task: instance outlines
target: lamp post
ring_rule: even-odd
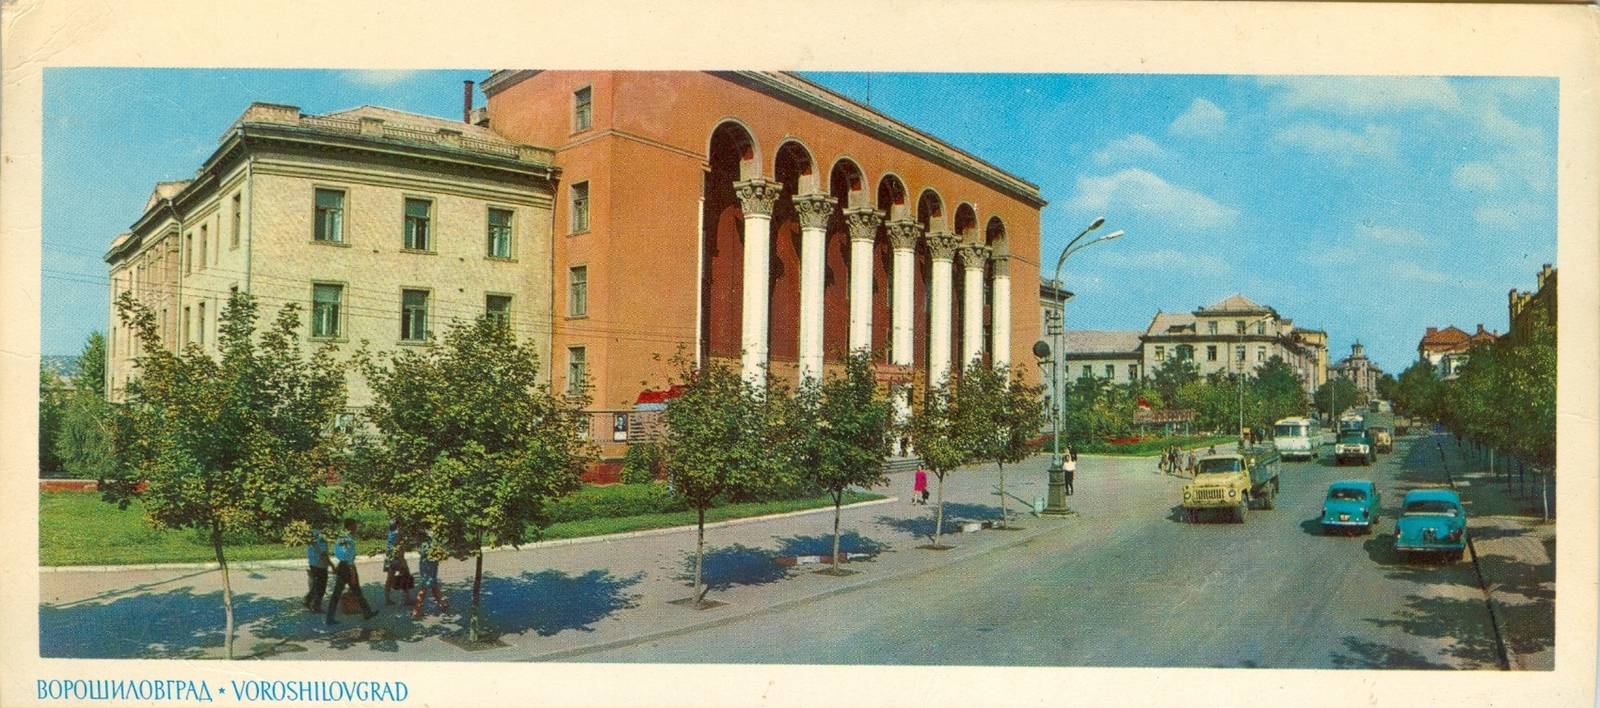
[[[1046,508],[1043,513],[1049,515],[1065,515],[1070,513],[1065,504],[1065,467],[1061,451],[1060,430],[1064,416],[1064,400],[1061,383],[1061,371],[1065,363],[1061,343],[1064,333],[1064,313],[1066,297],[1061,300],[1062,311],[1051,334],[1056,346],[1052,348],[1041,340],[1034,345],[1034,353],[1042,360],[1049,358],[1051,366],[1053,401],[1052,456],[1049,472],[1048,499]],[[1119,238],[1125,234],[1119,230],[1080,244],[1084,237],[1103,226],[1105,217],[1098,217],[1085,229],[1067,243],[1058,259],[1051,283],[1058,293],[1062,292],[1061,277],[1062,267],[1069,256],[1090,246]]]

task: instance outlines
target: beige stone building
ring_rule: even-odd
[[[256,296],[262,321],[269,321],[285,302],[302,304],[302,335],[311,342],[335,341],[347,354],[365,341],[379,352],[437,342],[450,322],[489,313],[506,318],[516,334],[538,346],[542,362],[550,362],[552,197],[558,174],[551,151],[512,142],[485,127],[369,106],[319,116],[303,115],[297,107],[259,103],[249,106],[191,180],[158,184],[137,224],[114,241],[108,253],[112,302],[126,290],[153,309],[164,344],[174,350],[190,343],[216,354],[219,318],[233,290]],[[138,344],[117,317],[113,303],[108,350],[108,389],[117,397],[131,374]],[[371,399],[361,380],[351,377],[350,406],[359,408]]]
[[[1322,331],[1296,328],[1292,320],[1281,317],[1277,311],[1236,294],[1222,301],[1189,313],[1157,313],[1141,337],[1143,370],[1151,375],[1171,357],[1195,360],[1201,374],[1251,372],[1275,356],[1280,357],[1300,374],[1310,394],[1327,379],[1326,334]]]

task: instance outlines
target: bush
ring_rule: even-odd
[[[621,481],[626,484],[647,484],[655,481],[661,462],[661,453],[659,447],[653,443],[645,443],[629,446],[625,455],[623,467],[621,471]]]
[[[569,496],[549,502],[546,506],[546,512],[551,523],[579,521],[596,518],[613,518],[685,511],[688,507],[681,498],[672,497],[663,484],[623,484],[625,485],[587,486]]]

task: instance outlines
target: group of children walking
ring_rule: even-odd
[[[310,612],[324,613],[327,626],[340,623],[335,617],[346,589],[354,596],[364,619],[371,619],[378,614],[369,604],[362,591],[356,565],[356,551],[354,535],[358,525],[356,519],[345,519],[342,532],[335,541],[331,559],[327,542],[320,530],[314,530],[307,548],[309,590],[302,604]],[[441,595],[439,585],[439,564],[443,554],[435,549],[431,535],[425,535],[419,546],[418,573],[413,577],[406,558],[406,546],[397,522],[390,522],[384,565],[385,576],[384,597],[386,605],[395,605],[390,593],[398,589],[405,605],[413,607],[412,618],[421,618],[426,595],[430,590],[441,612],[449,610],[449,604]],[[332,568],[334,577],[333,591],[324,612],[323,602],[333,561],[338,563]],[[414,600],[409,593],[414,589],[416,593]]]

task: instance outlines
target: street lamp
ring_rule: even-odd
[[[1050,333],[1055,346],[1051,347],[1041,340],[1034,345],[1034,353],[1042,362],[1048,357],[1051,363],[1053,405],[1052,446],[1052,458],[1049,473],[1048,503],[1044,513],[1052,515],[1063,515],[1070,513],[1065,504],[1065,470],[1060,444],[1060,429],[1064,415],[1064,398],[1062,394],[1061,373],[1064,363],[1061,340],[1064,335],[1064,319],[1065,299],[1063,299],[1061,316],[1057,321],[1057,325]],[[1098,217],[1085,229],[1067,243],[1058,259],[1051,283],[1057,292],[1061,292],[1061,269],[1069,256],[1090,246],[1120,238],[1125,231],[1119,230],[1080,244],[1084,237],[1104,225],[1105,217]]]

